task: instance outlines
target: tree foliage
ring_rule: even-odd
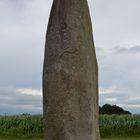
[[[120,107],[116,105],[104,104],[106,105],[104,105],[101,107],[99,107],[99,113],[102,114],[110,114],[108,115],[115,114],[119,114],[117,115],[124,114],[132,114],[128,111],[127,111]]]

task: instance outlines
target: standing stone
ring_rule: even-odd
[[[44,127],[44,134],[45,140],[99,140],[98,115],[98,72],[97,63],[93,41],[92,30],[90,16],[88,7],[87,0],[54,0],[50,16],[46,38],[45,53],[45,57],[43,75],[43,93]]]

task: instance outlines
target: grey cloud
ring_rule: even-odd
[[[11,115],[12,111],[14,115],[15,112],[20,113],[18,112],[23,113],[42,113],[42,97],[38,95],[22,94],[16,89],[18,88],[6,87],[1,87],[0,90],[0,113],[8,113],[6,114],[10,113]]]
[[[129,48],[117,46],[113,48],[113,51],[118,54],[136,54],[140,53],[140,46],[137,45]]]
[[[103,52],[103,48],[99,47],[96,47],[96,51],[99,52]]]
[[[101,94],[99,95],[100,99],[100,103],[101,105],[106,104],[116,104],[121,103],[128,100],[128,95],[125,93],[116,93],[118,94],[114,93],[110,93],[108,94]],[[116,100],[111,100],[114,99]]]
[[[140,107],[140,98],[133,100],[133,98],[129,99],[126,100],[121,102],[122,104],[125,103],[123,104],[136,105],[136,106],[139,105]]]
[[[21,114],[25,113],[32,114],[42,114],[42,110],[38,108],[31,108],[33,109],[28,108],[24,109],[26,108],[21,108],[17,106],[2,105],[0,107],[0,115],[6,115],[4,114],[8,115],[12,115],[15,114],[13,115],[17,114]]]
[[[1,69],[0,76],[0,86],[9,86],[34,87],[41,87],[41,82],[43,62],[45,35],[47,24],[47,22],[49,14],[52,1],[53,0],[39,0],[41,1],[35,0],[23,0],[25,1],[17,0],[12,1],[10,0],[1,0],[0,3],[0,18],[1,16],[0,25],[0,65]]]
[[[121,107],[125,108],[132,113],[138,113],[140,112],[140,108],[137,107],[140,107],[140,100],[139,96],[137,97],[136,98],[136,94],[133,93],[133,96],[132,93],[133,92],[135,92],[135,91],[127,89],[123,91],[123,89],[121,89],[119,90],[124,92],[114,93],[116,92],[112,93],[114,92],[108,94],[104,93],[105,94],[100,94],[100,104],[101,106],[105,104],[118,105]]]
[[[96,47],[95,45],[97,59],[98,61],[102,61],[104,59],[104,55],[102,54],[104,54],[104,50],[100,47]]]
[[[0,66],[1,70],[0,75],[0,85],[5,87],[2,93],[2,89],[0,89],[0,99],[1,97],[0,112],[7,112],[41,112],[39,108],[41,108],[41,97],[37,96],[27,95],[21,95],[13,88],[9,88],[9,86],[29,88],[28,87],[36,88],[40,88],[41,86],[42,68],[45,37],[46,28],[51,6],[52,0],[6,0],[0,0],[0,18],[1,16],[0,25]],[[112,94],[104,96],[105,95],[100,95],[100,103],[102,104],[106,103],[104,99],[111,98],[117,98],[116,104],[125,102],[125,104],[135,104],[132,102],[138,103],[138,98],[136,102],[134,100],[130,100],[128,96],[133,97],[139,97],[139,92],[140,90],[139,85],[140,81],[139,74],[140,68],[138,64],[140,59],[139,55],[125,55],[125,57],[122,55],[114,55],[113,51],[114,52],[120,54],[138,54],[139,50],[139,46],[136,46],[132,49],[129,48],[127,49],[122,45],[124,49],[122,50],[119,48],[112,51],[106,51],[117,44],[125,44],[128,43],[130,47],[134,44],[140,44],[139,38],[140,28],[139,29],[140,21],[139,14],[140,8],[139,9],[140,1],[130,1],[126,0],[110,1],[88,0],[90,8],[91,15],[93,22],[93,26],[95,46],[97,51],[97,56],[99,61],[99,65],[100,87],[106,88],[113,85],[119,85],[127,87],[129,89],[124,93],[116,95]],[[23,105],[25,104],[31,106],[31,109]],[[135,110],[140,112],[136,107]],[[128,109],[132,110],[130,107]],[[23,107],[27,109],[21,108]]]
[[[140,112],[140,103],[138,103],[139,101],[138,99],[137,104],[134,100],[133,102],[129,100],[128,100],[126,99],[128,98],[124,98],[125,99],[124,101],[123,98],[112,98],[111,97],[109,98],[103,98],[101,95],[100,97],[100,106],[104,105],[105,104],[117,105],[123,108],[128,110],[129,111],[134,114],[137,113],[139,113]],[[126,101],[126,100],[127,100],[127,103]],[[137,107],[138,105],[139,107]]]

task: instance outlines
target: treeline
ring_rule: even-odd
[[[110,114],[108,115],[116,114],[120,115],[121,114],[132,114],[128,111],[127,111],[120,107],[116,105],[105,104],[105,106],[104,104],[101,108],[99,105],[99,114]]]

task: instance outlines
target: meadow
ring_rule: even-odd
[[[16,140],[20,138],[22,140],[30,139],[37,140],[41,140],[43,137],[43,122],[42,124],[43,119],[42,115],[33,115],[23,114],[25,115],[7,116],[0,116],[0,140]],[[99,122],[100,129],[100,133],[102,138],[102,140],[140,140],[140,115],[100,115]]]
[[[20,140],[18,139],[23,140],[43,140],[43,138],[10,138],[12,137],[8,138],[4,138],[0,137],[0,140]],[[140,140],[140,138],[138,137],[132,137],[128,138],[101,138],[101,140]]]

